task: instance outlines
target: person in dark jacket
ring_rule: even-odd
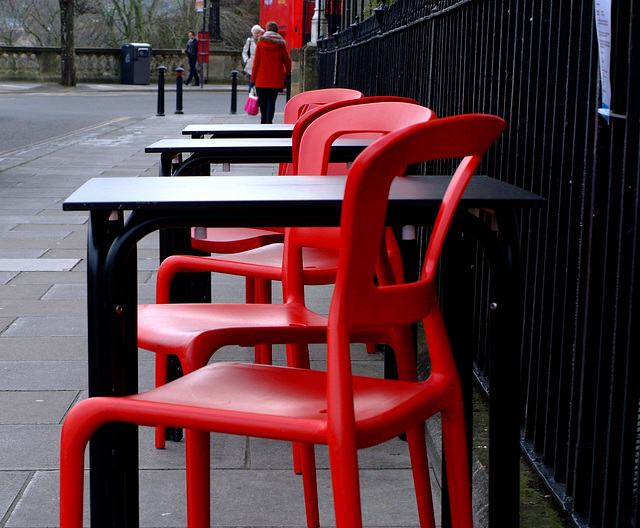
[[[187,55],[189,62],[190,73],[186,81],[185,80],[185,85],[189,85],[192,78],[195,78],[194,86],[200,85],[200,81],[197,69],[198,47],[198,40],[194,31],[190,29],[189,34],[189,39],[183,53]]]
[[[273,120],[278,92],[285,87],[286,80],[291,74],[291,61],[282,36],[278,34],[278,26],[274,21],[267,23],[265,33],[259,37],[253,64],[251,78],[255,85],[259,101],[262,124],[271,124]]]

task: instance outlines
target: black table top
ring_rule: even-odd
[[[285,137],[291,137],[294,124],[253,124],[245,123],[243,124],[199,124],[189,125],[183,129],[182,134],[194,137],[200,137],[203,135],[212,135],[217,138],[228,138]]]
[[[215,138],[199,139],[195,141],[191,138],[182,138],[162,139],[146,147],[144,152],[151,153],[178,152],[209,152],[215,150],[224,150],[232,152],[239,152],[249,150],[291,150],[292,146],[292,139],[280,137],[276,138],[272,137],[262,138],[251,137],[229,138]],[[342,138],[334,141],[334,146],[367,146],[373,141],[370,139],[356,139]]]
[[[92,178],[63,202],[63,209],[68,211],[129,210],[152,211],[202,218],[210,216],[210,225],[218,225],[217,219],[225,225],[329,225],[338,223],[346,178],[342,176],[217,176],[213,177],[184,177]],[[449,181],[450,176],[414,176],[397,178],[392,185],[389,207],[388,222],[419,223],[424,216],[424,208],[432,210],[439,205]],[[474,176],[464,194],[460,205],[467,208],[530,207],[542,207],[546,201],[537,195],[501,181],[484,176]]]
[[[290,163],[292,159],[292,138],[274,138],[239,138],[205,139],[180,138],[174,139],[164,139],[145,147],[145,153],[159,153],[165,156],[174,156],[180,153],[190,153],[194,156],[207,159],[212,163]],[[374,141],[370,138],[339,138],[333,143],[331,151],[331,162],[346,162],[353,161],[361,151]]]
[[[292,147],[292,139],[288,137],[268,137],[264,138],[250,137],[241,137],[237,138],[219,138],[199,139],[195,141],[191,138],[162,139],[144,148],[146,153],[189,152],[199,153],[226,152],[237,154],[244,152],[270,151],[275,152],[285,151],[290,152]],[[374,141],[370,138],[339,138],[333,143],[332,148],[364,148]]]

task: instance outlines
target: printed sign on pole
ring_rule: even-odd
[[[596,0],[594,5],[595,9],[595,19],[598,38],[600,66],[600,74],[602,98],[602,107],[598,112],[605,117],[608,124],[611,113],[611,96],[610,73],[610,59],[612,34],[611,25],[611,0]]]

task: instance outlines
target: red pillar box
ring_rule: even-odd
[[[203,62],[203,58],[205,63],[209,63],[209,56],[210,44],[209,40],[210,36],[209,32],[204,33],[202,32],[198,32],[198,62]]]

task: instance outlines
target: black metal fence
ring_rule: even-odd
[[[442,116],[471,112],[486,112],[505,117],[510,127],[485,161],[481,171],[544,196],[549,201],[545,211],[524,211],[520,216],[524,309],[521,356],[522,446],[576,525],[594,527],[631,527],[639,524],[640,376],[639,255],[640,57],[640,8],[625,0],[612,0],[610,57],[611,111],[609,122],[600,114],[601,88],[594,1],[512,0],[400,0],[360,22],[354,17],[361,8],[357,1],[335,4],[327,0],[327,12],[331,15],[329,31],[343,30],[319,42],[319,87],[339,86],[359,89],[367,95],[391,94],[412,97]],[[486,283],[481,255],[474,263],[477,289],[468,324],[476,330],[472,346],[480,378],[490,377],[485,369]]]

